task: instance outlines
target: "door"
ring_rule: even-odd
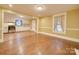
[[[36,20],[32,20],[32,31],[36,31]]]

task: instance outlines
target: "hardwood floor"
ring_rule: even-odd
[[[71,53],[71,55],[75,54],[74,48],[75,50],[75,48],[79,49],[79,43],[69,41],[62,39],[60,39],[58,38],[45,35],[39,34],[33,32],[27,31],[29,32],[24,32],[14,33],[4,34],[4,42],[2,43],[0,43],[0,54],[3,55],[70,55]]]

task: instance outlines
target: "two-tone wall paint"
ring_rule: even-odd
[[[61,34],[60,32],[60,34],[56,33],[53,32],[53,17],[52,16],[39,18],[39,26],[38,24],[39,30],[37,31],[41,32],[50,33],[51,34],[55,34],[63,36],[67,36],[67,37],[79,39],[79,9],[73,9],[75,10],[66,11],[67,15],[66,13],[66,33],[65,34]]]
[[[79,40],[79,9],[75,9],[77,10],[72,10],[67,12],[67,34],[66,35],[74,38],[78,38]]]

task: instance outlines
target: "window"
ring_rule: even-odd
[[[59,33],[65,33],[66,29],[66,13],[61,13],[63,14],[55,15],[54,18],[54,32]]]
[[[16,18],[15,22],[16,26],[22,26],[22,20],[20,18]]]

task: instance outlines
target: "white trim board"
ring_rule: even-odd
[[[42,32],[38,32],[38,33],[50,36],[61,38],[67,40],[74,41],[75,42],[79,42],[79,39],[72,38],[64,36],[56,35],[58,34],[53,34]]]
[[[66,30],[70,30],[79,31],[79,29],[69,28]]]
[[[29,30],[37,33],[38,32],[33,30],[31,29]]]

